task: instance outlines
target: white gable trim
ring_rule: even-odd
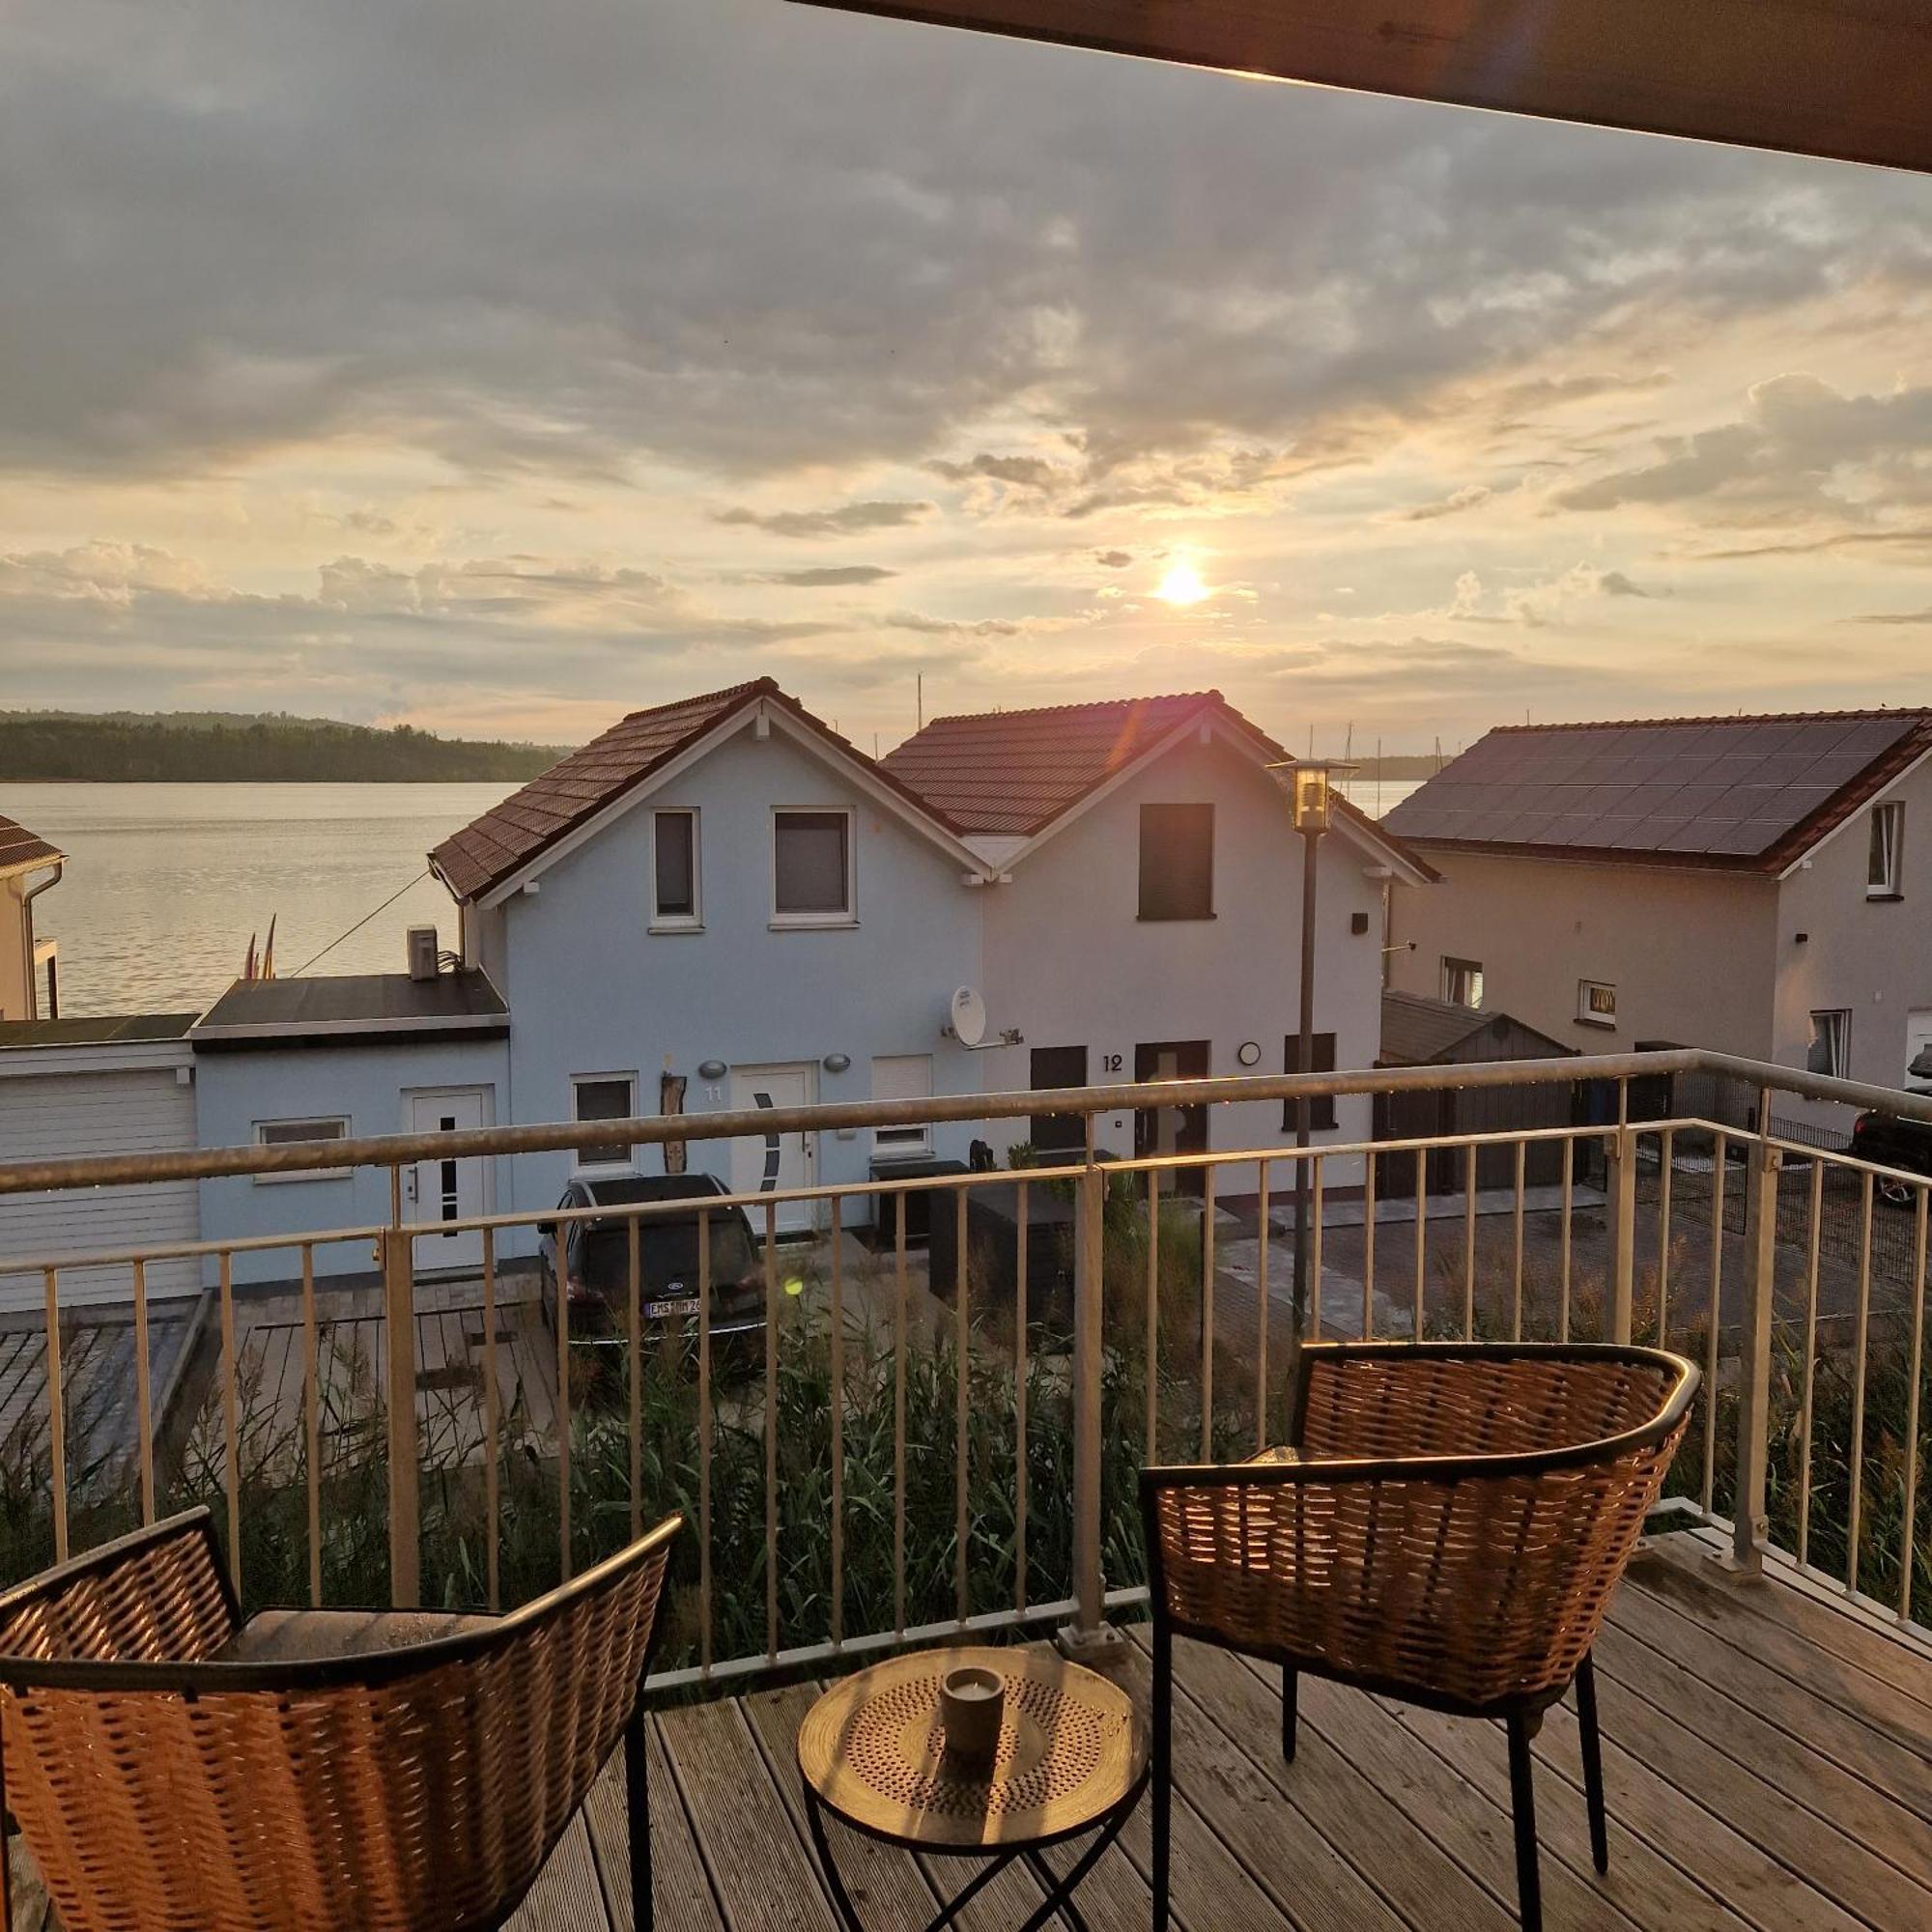
[[[485,910],[500,906],[562,859],[599,836],[639,806],[683,776],[733,736],[754,724],[761,738],[776,729],[844,775],[867,799],[894,814],[955,863],[980,875],[986,867],[966,843],[916,807],[826,736],[794,715],[788,708],[762,696],[732,709],[704,734],[644,780],[564,834],[470,902]]]
[[[1240,720],[1217,709],[1202,716],[1188,718],[1081,798],[1000,861],[1004,869],[1011,869],[1026,861],[1046,842],[1175,749],[1198,737],[1201,743],[1218,737],[1251,757],[1264,770],[1273,760],[1272,750]],[[1430,883],[1430,876],[1396,847],[1350,818],[1336,816],[1330,830],[1340,833],[1378,863],[1388,867],[1401,881],[1414,886]]]

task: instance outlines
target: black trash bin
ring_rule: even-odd
[[[940,1190],[916,1189],[903,1194],[886,1194],[875,1197],[874,1227],[880,1247],[895,1248],[898,1236],[899,1214],[904,1211],[906,1246],[925,1246],[930,1239],[933,1202],[940,1197]],[[968,1173],[967,1164],[956,1159],[920,1158],[873,1159],[869,1173],[875,1181],[911,1181]],[[950,1202],[951,1190],[945,1190],[945,1198]]]

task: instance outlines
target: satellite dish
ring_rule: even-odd
[[[970,1048],[979,1046],[984,1038],[987,1023],[986,1008],[982,998],[974,988],[961,986],[952,994],[951,1004],[951,1022],[953,1035],[962,1045]]]

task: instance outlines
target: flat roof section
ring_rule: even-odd
[[[419,980],[402,973],[236,981],[193,1027],[188,1037],[196,1051],[268,1049],[284,1044],[367,1044],[445,1037],[491,1037],[508,1033],[508,1005],[484,972],[471,969]]]

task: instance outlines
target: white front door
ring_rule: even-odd
[[[815,1150],[811,1136],[794,1132],[739,1138],[732,1145],[731,1191],[753,1195],[809,1187],[815,1179]],[[730,1101],[732,1109],[787,1109],[810,1104],[813,1097],[813,1068],[809,1065],[733,1067]],[[780,1202],[776,1225],[781,1234],[807,1233],[814,1224],[811,1202]],[[763,1215],[756,1209],[750,1210],[755,1236],[764,1235]]]
[[[1901,1084],[1909,1090],[1919,1091],[1932,1090],[1932,1009],[1918,1009],[1909,1011],[1907,1019],[1906,1064],[1905,1074]],[[1914,1066],[1922,1053],[1926,1070],[1914,1072]]]
[[[406,1176],[405,1221],[413,1226],[472,1218],[489,1212],[488,1161],[476,1157],[421,1159]],[[408,1130],[420,1134],[476,1129],[488,1124],[488,1089],[413,1093],[406,1096]],[[459,1269],[481,1266],[482,1237],[480,1230],[467,1229],[418,1236],[414,1263],[418,1270]]]

